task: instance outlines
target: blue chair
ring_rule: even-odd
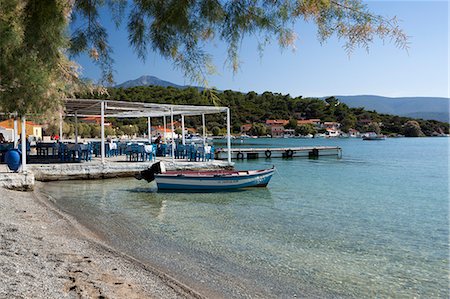
[[[160,156],[165,157],[167,154],[167,145],[165,144],[160,144],[158,148],[158,152],[157,150],[158,156]]]
[[[157,150],[157,146],[155,144],[153,145],[152,146],[152,155],[153,161],[156,161]]]
[[[206,161],[213,160],[214,160],[214,150],[215,152],[214,146],[211,146],[209,153],[206,153],[205,155],[205,159]]]
[[[118,142],[113,142],[113,146],[114,148],[112,149],[110,144],[108,144],[109,148],[109,156],[118,156],[119,154],[119,146]]]
[[[92,159],[93,147],[92,143],[88,143],[87,145],[83,145],[81,149],[81,160],[86,161],[91,161]]]
[[[205,150],[204,146],[199,146],[197,150],[196,155],[195,161],[205,161]]]
[[[156,159],[156,145],[151,144],[147,144],[145,145],[144,146],[144,150],[145,160],[151,161],[155,161]]]
[[[93,145],[93,153],[95,156],[96,157],[101,156],[101,142],[96,141],[92,143]]]
[[[119,142],[118,145],[118,155],[125,155],[126,153],[127,144],[124,142]]]
[[[196,157],[196,149],[195,145],[191,144],[186,146],[186,156],[189,161],[195,161]]]
[[[67,144],[61,143],[60,144],[58,153],[59,159],[63,162],[65,162],[70,160],[69,157],[69,152],[67,146]]]
[[[175,158],[178,159],[184,159],[186,156],[186,146],[182,144],[178,144],[176,148],[175,154]]]

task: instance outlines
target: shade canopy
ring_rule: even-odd
[[[72,116],[76,115],[82,117],[97,116],[101,114],[101,103],[105,102],[104,115],[106,117],[128,118],[151,117],[159,117],[172,115],[197,115],[219,113],[226,112],[228,107],[206,106],[182,105],[158,104],[154,103],[132,102],[109,100],[85,99],[77,99],[69,98],[65,100],[65,112],[66,116]]]

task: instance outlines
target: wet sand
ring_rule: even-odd
[[[0,282],[0,298],[203,298],[200,294],[155,268],[140,263],[134,259],[107,246],[95,235],[79,224],[70,216],[60,211],[46,198],[40,195],[38,191],[30,192],[13,191],[0,188]]]

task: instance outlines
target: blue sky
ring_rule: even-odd
[[[343,43],[332,37],[322,46],[317,39],[316,29],[312,23],[299,23],[296,27],[298,38],[295,52],[288,50],[281,51],[275,42],[267,47],[262,57],[259,57],[256,39],[250,36],[243,41],[240,53],[242,64],[240,69],[235,75],[225,63],[226,57],[226,48],[219,42],[209,45],[206,50],[213,55],[218,74],[209,77],[210,85],[220,90],[232,89],[243,92],[254,91],[261,93],[265,91],[278,92],[295,96],[314,96],[370,94],[395,97],[410,96],[426,96],[449,97],[449,3],[445,1],[365,1],[373,13],[385,16],[397,16],[401,21],[401,26],[410,37],[410,48],[407,52],[388,42],[384,44],[378,39],[372,45],[368,54],[365,49],[357,49],[349,58],[343,47]],[[184,78],[182,72],[174,68],[171,62],[164,59],[155,53],[150,53],[145,63],[139,60],[129,45],[125,28],[126,21],[118,31],[106,18],[105,23],[109,31],[110,42],[114,50],[115,70],[115,81],[119,83],[146,75],[152,75],[180,85],[187,85],[192,83]],[[85,56],[80,56],[76,60],[82,67],[82,75],[97,81],[101,71]]]

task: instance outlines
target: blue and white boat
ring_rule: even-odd
[[[385,140],[386,138],[386,136],[378,134],[374,132],[369,132],[364,135],[362,139],[365,140],[371,141],[378,140]]]
[[[156,163],[146,170],[141,172],[137,178],[143,178],[150,182],[155,180],[158,190],[189,191],[203,191],[226,190],[253,187],[266,187],[275,171],[274,167],[269,169],[244,171],[230,170],[209,170],[205,171],[201,170],[197,171],[193,170],[185,171],[164,171],[164,164]]]

